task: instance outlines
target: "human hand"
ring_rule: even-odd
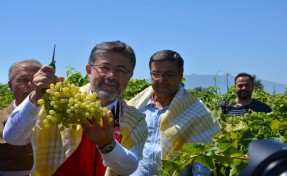
[[[102,119],[102,123],[96,123],[92,121],[88,120],[84,123],[81,124],[83,128],[83,129],[87,136],[89,140],[95,144],[99,147],[104,146],[110,143],[113,139],[113,128],[114,126],[112,118],[112,114],[109,110],[109,116],[107,117],[103,117]]]
[[[50,87],[50,84],[58,82],[62,80],[64,78],[62,77],[57,77],[55,74],[55,70],[50,66],[42,66],[40,70],[34,75],[33,82],[35,89],[30,95],[30,100],[34,105],[38,106],[38,105],[37,101],[43,96],[46,90],[46,89]]]

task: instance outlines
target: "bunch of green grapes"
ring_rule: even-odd
[[[64,80],[63,82],[59,82],[55,84],[51,84],[49,89],[46,90],[46,92],[42,98],[38,100],[38,105],[44,105],[47,115],[43,122],[46,128],[50,127],[52,125],[61,125],[60,130],[64,130],[64,128],[69,128],[71,125],[73,129],[76,129],[76,125],[79,124],[84,123],[88,120],[93,121],[98,124],[102,123],[102,117],[108,117],[108,111],[106,107],[101,107],[101,103],[99,99],[97,99],[97,93],[93,93],[88,95],[84,92],[80,92],[79,87],[75,86],[74,84],[70,84],[68,80]]]

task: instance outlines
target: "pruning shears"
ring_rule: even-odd
[[[51,66],[55,69],[56,69],[55,62],[56,64],[55,58],[54,60],[55,56],[55,51],[56,45],[54,45],[54,48],[52,58],[49,64],[49,66]]]

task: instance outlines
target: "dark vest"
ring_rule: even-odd
[[[9,116],[12,113],[13,109],[13,103],[6,108],[0,111],[0,171],[20,171],[31,170],[33,165],[33,152],[32,147],[30,143],[26,145],[22,146],[16,146],[8,144],[3,138],[3,131],[5,123],[6,123]]]

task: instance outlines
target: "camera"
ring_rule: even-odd
[[[241,171],[240,176],[287,176],[287,144],[281,143],[277,141],[273,140],[257,140],[252,142],[251,142],[248,147],[248,155],[249,161],[247,166]]]

